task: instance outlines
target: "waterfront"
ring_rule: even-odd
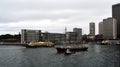
[[[0,67],[120,67],[120,46],[114,45],[86,45],[90,48],[87,49],[89,50],[84,52],[80,52],[67,56],[66,56],[63,54],[58,54],[56,53],[56,49],[54,48],[26,48],[22,46],[5,46],[1,45],[0,48]]]

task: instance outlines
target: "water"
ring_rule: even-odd
[[[63,54],[58,54],[56,53],[56,49],[54,48],[26,48],[22,46],[0,46],[0,67],[120,67],[120,46],[112,45],[86,45],[89,47],[88,50],[89,51],[74,53],[76,54],[69,55],[67,56]]]

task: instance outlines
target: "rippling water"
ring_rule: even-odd
[[[112,45],[86,45],[89,47],[88,51],[83,52],[79,52],[68,56],[66,56],[63,54],[58,54],[56,53],[56,49],[54,48],[26,48],[22,46],[0,46],[0,67],[120,67],[120,46]]]

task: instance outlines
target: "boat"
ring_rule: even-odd
[[[111,44],[110,40],[103,40],[101,43],[101,45],[110,45]]]
[[[87,51],[88,47],[84,46],[86,47],[82,47],[70,48],[70,51],[73,52],[85,51]]]
[[[120,45],[120,44],[119,40],[116,44],[116,45]]]
[[[68,49],[72,52],[78,52],[83,51],[87,51],[88,47],[84,46],[85,47],[67,47],[67,43],[65,42],[67,42],[66,37],[66,27],[65,29],[65,38],[64,47],[55,47],[57,51],[57,53],[65,53],[67,50]]]
[[[55,45],[53,43],[48,41],[49,42],[31,42],[27,45],[24,46],[27,48],[31,48],[44,47],[51,47]]]
[[[76,47],[72,48],[74,47],[69,48],[60,47],[56,47],[57,53],[65,53],[67,50],[68,49],[72,52],[74,53],[74,52],[87,51],[88,47],[84,46],[85,47]]]
[[[65,55],[70,55],[74,53],[69,50],[71,49],[67,49],[65,53]]]
[[[56,47],[57,53],[65,53],[67,49],[67,48]]]

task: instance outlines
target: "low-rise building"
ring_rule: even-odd
[[[34,42],[42,40],[41,39],[41,30],[34,30],[22,29],[21,32],[21,43],[28,43],[34,41]]]
[[[44,41],[50,41],[56,44],[62,44],[63,41],[65,37],[65,34],[59,33],[52,33],[44,32],[46,33],[42,33],[42,37]]]

